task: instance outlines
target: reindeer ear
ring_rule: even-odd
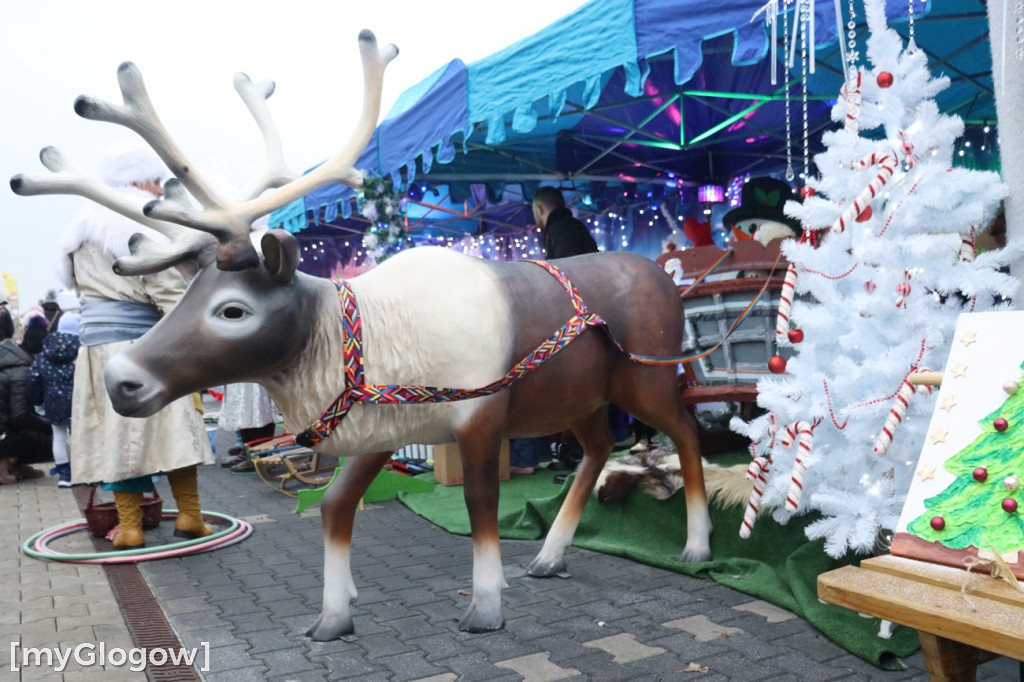
[[[297,241],[291,233],[281,229],[274,229],[269,231],[261,238],[261,248],[263,252],[265,266],[272,274],[277,282],[286,283],[291,281],[296,271],[299,258],[299,246]]]

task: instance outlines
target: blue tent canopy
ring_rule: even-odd
[[[499,232],[532,222],[523,202],[541,182],[560,182],[579,191],[596,204],[626,195],[658,197],[668,187],[716,182],[721,185],[740,173],[780,175],[787,162],[785,68],[779,63],[777,85],[771,85],[770,37],[760,16],[752,20],[764,0],[707,3],[696,0],[594,0],[535,34],[469,65],[455,59],[403,94],[378,127],[356,166],[375,175],[391,175],[398,186],[408,186],[415,201],[427,189],[427,212],[410,207],[410,225],[436,225],[462,233]],[[939,98],[939,107],[980,126],[995,122],[985,7],[980,0],[944,0],[940,3],[914,2],[915,38],[934,70],[950,76],[953,85]],[[832,126],[829,111],[843,79],[833,2],[818,0],[815,5],[817,71],[807,79],[809,154],[820,150],[820,132]],[[272,215],[269,224],[314,234],[328,227],[361,231],[365,223],[351,215],[354,193],[348,188],[330,184]],[[802,172],[803,126],[800,85],[790,82],[790,155],[797,173]],[[906,34],[907,0],[887,0],[887,14],[896,29]],[[867,33],[861,8],[855,30],[861,51]],[[797,63],[790,81],[801,77]]]

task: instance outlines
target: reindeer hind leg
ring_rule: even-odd
[[[643,390],[634,391],[619,404],[631,414],[669,437],[677,448],[686,501],[687,519],[687,538],[683,551],[676,559],[686,563],[706,561],[711,558],[710,539],[712,528],[704,479],[696,420],[680,401],[674,372],[658,368],[658,374],[651,368],[644,368],[646,376],[643,381],[637,381],[634,385],[645,386]]]
[[[566,570],[564,552],[571,543],[588,500],[614,444],[608,425],[608,407],[604,406],[579,423],[572,426],[572,430],[583,447],[584,453],[569,491],[546,537],[541,551],[528,567],[528,575],[535,577],[551,577]]]

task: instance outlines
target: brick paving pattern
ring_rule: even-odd
[[[450,535],[394,501],[369,504],[356,517],[352,565],[359,596],[353,607],[356,635],[332,642],[312,642],[304,634],[319,613],[321,601],[322,542],[318,511],[293,514],[295,501],[263,484],[257,477],[210,466],[199,471],[203,507],[249,520],[256,532],[245,542],[213,552],[138,564],[184,647],[210,646],[209,670],[200,674],[208,681],[418,680],[422,681],[663,680],[927,680],[920,652],[906,659],[904,671],[883,671],[849,654],[793,614],[717,584],[574,547],[566,553],[572,578],[532,579],[524,570],[541,545],[539,541],[503,541],[505,630],[486,634],[459,633],[457,623],[470,601],[470,538]],[[109,666],[107,670],[78,668],[66,675],[28,668],[9,678],[11,641],[30,647],[101,641],[129,648],[132,642],[101,567],[40,561],[21,555],[20,542],[38,530],[80,517],[72,495],[45,479],[0,487],[0,533],[9,540],[0,553],[0,574],[12,589],[0,590],[0,663],[6,680],[143,680],[145,675]],[[1018,680],[1019,664],[1006,658],[981,665],[979,679],[991,682]]]

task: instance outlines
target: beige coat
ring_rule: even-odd
[[[114,411],[104,385],[103,372],[110,359],[132,340],[81,348],[76,365],[72,412],[71,457],[73,483],[113,482],[144,475],[160,473],[191,465],[213,463],[213,456],[201,415],[192,396],[179,399],[152,417],[144,419],[122,417]],[[70,273],[82,303],[103,299],[154,303],[165,315],[184,291],[185,283],[177,271],[171,270],[141,277],[121,277],[112,272],[114,257],[93,241],[87,241],[70,250]]]

